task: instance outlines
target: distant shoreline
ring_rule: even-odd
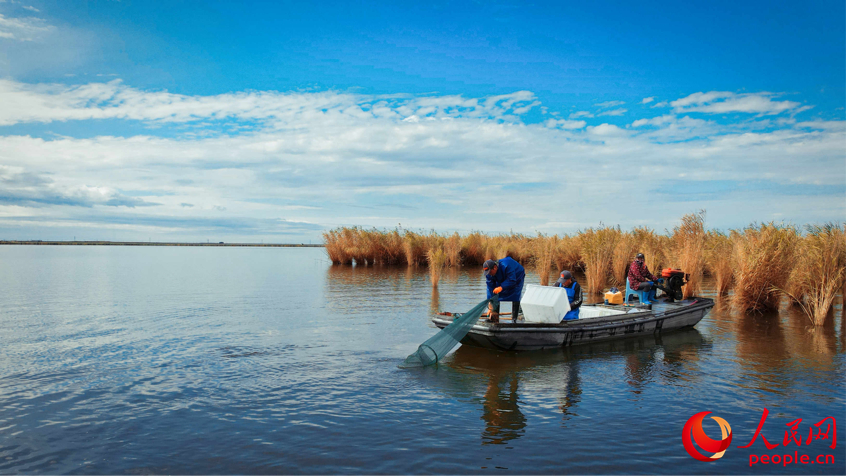
[[[324,244],[275,244],[253,243],[227,243],[223,242],[207,243],[195,242],[197,243],[181,242],[134,242],[112,241],[63,241],[29,240],[24,241],[16,240],[0,240],[0,245],[42,245],[55,246],[59,245],[84,246],[192,246],[215,247],[324,247]]]

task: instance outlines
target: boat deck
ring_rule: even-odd
[[[714,304],[712,299],[705,298],[693,298],[672,303],[658,302],[650,306],[628,305],[630,306],[600,304],[583,306],[583,308],[594,308],[611,309],[624,312],[609,315],[564,321],[559,323],[527,323],[523,321],[513,322],[509,319],[494,323],[481,319],[474,324],[461,342],[466,344],[506,350],[531,350],[572,345],[630,336],[657,333],[692,326],[699,322]],[[436,327],[443,328],[452,323],[453,315],[447,316],[439,315],[432,319]]]

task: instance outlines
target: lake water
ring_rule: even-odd
[[[811,329],[805,316],[793,309],[774,315],[736,315],[720,304],[693,329],[660,336],[533,353],[500,353],[462,346],[435,368],[400,369],[396,366],[437,330],[429,321],[433,310],[465,311],[484,298],[484,278],[478,268],[444,272],[439,292],[433,293],[425,268],[333,267],[321,249],[161,247],[0,246],[0,473],[176,474],[287,473],[479,473],[844,474],[846,413],[845,344],[841,300],[825,328]],[[714,462],[695,461],[683,448],[681,434],[688,417],[707,410],[731,423],[733,442],[723,458]],[[836,419],[837,448],[823,439],[766,450],[760,437],[750,448],[738,449],[751,441],[765,408],[770,411],[761,433],[771,443],[783,444],[787,424],[801,418],[798,433],[805,438],[811,425],[829,416]],[[749,465],[750,454],[789,454],[833,455],[834,464]],[[718,424],[706,417],[705,432],[714,439],[720,435]]]

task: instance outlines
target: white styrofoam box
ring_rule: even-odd
[[[570,309],[569,302],[565,288],[548,286],[532,285],[526,285],[526,289],[521,299],[520,304],[524,316],[525,322],[538,323],[559,323],[563,317]]]
[[[603,308],[592,306],[581,306],[579,310],[579,320],[583,319],[616,315],[624,314],[627,312],[624,310],[619,310]]]

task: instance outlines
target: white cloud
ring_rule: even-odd
[[[695,93],[670,103],[676,113],[695,112],[718,114],[736,112],[766,115],[778,114],[787,111],[795,110],[802,104],[791,101],[773,101],[772,99],[775,95],[768,93],[753,93],[737,94],[729,92],[721,92],[713,91],[706,93]]]
[[[595,116],[591,113],[587,111],[578,111],[569,115],[569,119],[576,119],[582,117],[586,117],[591,118]]]
[[[516,110],[537,106],[533,93],[523,92],[489,98],[450,96],[403,96],[381,97],[335,93],[237,93],[213,96],[185,96],[136,90],[117,82],[79,86],[31,85],[0,81],[0,103],[14,105],[0,110],[0,120],[7,124],[107,118],[150,121],[158,127],[147,135],[43,138],[20,135],[0,135],[0,202],[0,231],[23,225],[21,214],[27,214],[26,227],[118,227],[125,233],[155,233],[181,239],[203,237],[206,229],[270,240],[282,235],[319,240],[319,229],[345,224],[393,228],[399,221],[408,227],[497,231],[543,229],[550,232],[576,231],[550,228],[550,217],[561,217],[560,192],[571,198],[566,220],[552,220],[575,228],[599,224],[599,220],[628,227],[641,223],[619,203],[638,209],[649,204],[629,187],[634,179],[645,192],[662,186],[666,178],[686,174],[684,180],[741,181],[767,180],[775,184],[811,183],[826,187],[841,186],[846,167],[843,161],[844,121],[721,125],[716,122],[672,114],[634,120],[628,129],[609,124],[589,125],[586,120],[549,120],[540,124],[525,123]],[[798,223],[833,220],[846,213],[842,197],[827,195],[780,198],[777,190],[752,203],[747,198],[689,202],[683,193],[665,198],[648,226],[672,226],[681,214],[706,206],[712,226],[745,224],[779,212]],[[204,122],[259,121],[262,126],[238,133],[202,135]],[[491,209],[491,190],[496,190],[497,208]]]
[[[582,121],[562,120],[548,119],[545,123],[546,126],[551,128],[572,129],[582,129],[587,125],[586,121],[580,120]]]
[[[640,119],[635,121],[630,125],[633,127],[641,127],[647,125],[660,126],[666,124],[672,123],[676,121],[676,116],[672,115],[664,115],[649,119]]]
[[[4,38],[9,40],[26,41],[32,41],[37,39],[54,28],[47,24],[44,20],[32,17],[18,18],[11,18],[0,14],[0,38]]]
[[[620,109],[616,109],[602,112],[596,115],[599,116],[621,116],[625,114],[629,110],[622,108],[618,108]]]
[[[599,136],[622,136],[626,134],[624,130],[614,125],[604,123],[600,125],[588,127],[587,131],[591,134]]]
[[[614,100],[616,101],[608,101],[600,103],[595,104],[595,106],[602,108],[608,108],[617,106],[625,104],[625,101],[620,101]]]
[[[642,100],[641,104],[647,104],[654,101],[654,97],[647,97]]]
[[[32,85],[0,79],[0,102],[7,106],[0,110],[0,126],[26,122],[44,122],[95,119],[126,119],[163,122],[189,122],[201,120],[257,120],[283,127],[316,117],[333,118],[371,118],[414,121],[424,118],[481,118],[511,121],[540,104],[531,92],[524,91],[478,99],[468,99],[458,96],[422,97],[371,96],[331,92],[303,94],[299,93],[258,92],[224,94],[212,96],[187,96],[165,92],[145,92],[123,85],[119,79],[104,83],[91,83],[79,86],[49,85]]]

